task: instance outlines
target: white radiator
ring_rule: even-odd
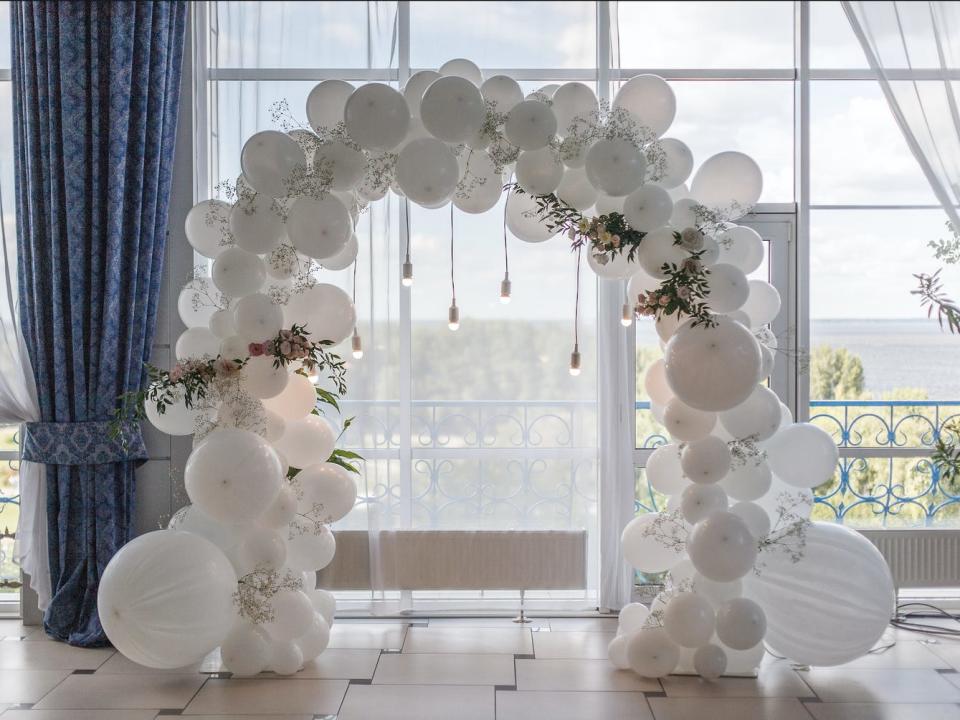
[[[861,531],[880,551],[888,563],[897,589],[910,588],[960,587],[960,529],[888,529],[884,530],[865,530]]]

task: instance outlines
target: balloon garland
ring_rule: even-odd
[[[258,132],[242,146],[240,179],[218,186],[225,199],[200,202],[186,218],[187,238],[196,251],[212,260],[211,277],[199,272],[183,290],[177,307],[188,328],[176,342],[177,366],[169,372],[151,368],[151,386],[122,404],[121,419],[142,414],[164,432],[195,435],[185,484],[192,503],[172,519],[169,529],[137,538],[117,554],[104,573],[99,600],[104,629],[120,650],[142,664],[169,668],[195,661],[219,645],[225,665],[236,674],[291,673],[325,648],[335,604],[331,594],[314,589],[314,572],[329,563],[336,548],[329,524],[347,514],[356,500],[354,454],[335,449],[335,432],[323,415],[336,415],[344,389],[344,363],[328,348],[350,338],[360,348],[352,302],[339,288],[316,281],[318,269],[344,269],[356,260],[358,244],[353,232],[359,212],[391,191],[426,209],[452,205],[465,213],[487,213],[507,191],[504,225],[521,241],[539,244],[561,233],[602,279],[626,280],[635,317],[652,318],[665,351],[643,377],[655,413],[673,440],[652,452],[645,471],[652,487],[667,498],[664,510],[634,518],[622,532],[623,552],[630,565],[646,573],[667,573],[667,586],[650,607],[626,605],[608,655],[614,664],[651,678],[690,670],[708,678],[756,670],[766,643],[800,663],[843,663],[868,650],[884,630],[893,604],[893,583],[881,555],[855,531],[809,521],[813,489],[833,475],[838,451],[830,436],[810,424],[797,424],[767,385],[778,344],[768,326],[780,310],[780,297],[770,284],[746,277],[763,264],[763,242],[755,230],[735,224],[761,196],[762,176],[756,162],[740,152],[722,152],[706,160],[692,178],[694,155],[680,139],[663,137],[677,113],[674,94],[663,78],[643,74],[626,82],[609,105],[581,82],[547,87],[525,97],[516,81],[500,74],[485,79],[474,63],[460,58],[412,76],[401,91],[380,83],[321,82],[308,94],[305,126],[281,102],[272,111],[281,130]],[[409,243],[403,268],[403,285],[414,282]],[[570,371],[579,370],[579,348],[575,345]],[[509,300],[508,267],[500,294]]]

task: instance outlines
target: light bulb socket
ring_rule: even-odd
[[[413,284],[413,265],[410,260],[406,260],[402,265],[402,279],[401,281],[403,285],[408,287]]]
[[[572,353],[571,352],[569,370],[571,375],[576,376],[580,374],[581,368],[581,354],[577,345],[576,344]]]
[[[505,304],[508,303],[511,297],[512,284],[507,273],[501,282],[500,287],[500,296],[501,302]]]
[[[633,309],[629,303],[624,303],[622,307],[621,323],[624,327],[628,327],[632,324],[633,320]]]
[[[354,329],[351,341],[353,358],[357,359],[361,359],[363,355],[362,341],[356,328]]]
[[[454,300],[448,310],[448,325],[449,329],[454,331],[460,328],[460,311]]]

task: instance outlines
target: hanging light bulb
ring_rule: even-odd
[[[581,355],[579,351],[578,344],[575,344],[573,352],[571,353],[570,360],[569,371],[570,375],[575,377],[580,375],[581,371]]]
[[[629,303],[624,303],[622,307],[621,324],[625,327],[630,327],[633,321],[633,310]]]
[[[459,309],[454,298],[454,300],[448,310],[448,328],[452,331],[457,331],[460,326],[460,318]]]
[[[501,281],[500,288],[500,302],[503,304],[508,304],[511,299],[511,289],[512,285],[509,277],[509,273],[505,273],[504,279]]]
[[[357,328],[355,326],[351,341],[353,357],[358,360],[362,358],[364,353],[363,352],[361,336],[360,338]]]
[[[413,283],[413,266],[411,258],[411,243],[410,220],[410,210],[409,201],[405,199],[405,208],[406,212],[404,214],[406,230],[406,247],[405,258],[402,267],[402,271],[401,284],[405,287],[410,287]]]

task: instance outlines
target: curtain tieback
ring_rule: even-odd
[[[144,460],[149,458],[139,423],[132,421],[124,421],[122,434],[118,437],[111,437],[112,421],[83,421],[79,422],[29,422],[24,424],[21,459],[34,462],[61,465],[82,465]]]

